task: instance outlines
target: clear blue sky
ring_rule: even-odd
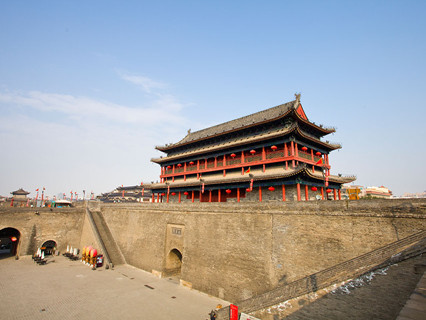
[[[158,180],[159,166],[150,162],[150,158],[160,156],[153,146],[181,140],[189,128],[195,130],[226,121],[292,100],[296,92],[302,92],[302,104],[309,119],[338,129],[328,140],[342,143],[343,148],[330,154],[332,173],[356,174],[358,184],[369,186],[386,185],[396,194],[425,191],[426,81],[426,1],[401,1],[0,1],[0,194],[4,196],[21,187],[31,192],[44,186],[48,195],[72,191],[107,192],[122,184],[131,185]]]

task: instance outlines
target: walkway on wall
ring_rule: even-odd
[[[271,307],[287,300],[304,295],[346,280],[355,278],[369,271],[387,266],[420,254],[426,252],[426,231],[425,230],[367,253],[329,268],[295,281],[286,285],[278,287],[270,291],[255,297],[237,303],[240,312],[251,313],[263,309]],[[219,316],[218,319],[223,319]]]
[[[100,210],[90,210],[86,207],[86,212],[92,227],[92,229],[96,239],[100,246],[104,255],[107,264],[111,266],[112,265],[126,264],[124,257],[115,241],[113,236]]]

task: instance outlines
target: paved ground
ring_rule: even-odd
[[[102,268],[94,271],[80,262],[71,261],[61,256],[55,256],[46,266],[40,266],[34,263],[30,257],[24,257],[17,261],[12,258],[0,259],[0,319],[105,319],[188,320],[209,319],[208,313],[219,304],[228,305],[227,302],[181,286],[173,279],[160,279],[147,272],[125,265],[116,267],[113,271]]]

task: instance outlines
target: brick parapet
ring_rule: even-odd
[[[238,213],[263,214],[301,215],[347,216],[380,217],[403,218],[417,218],[422,219],[426,218],[426,199],[396,199],[384,200],[378,199],[376,200],[357,200],[290,202],[286,203],[278,202],[265,202],[261,203],[257,202],[245,203],[182,203],[178,204],[174,203],[127,203],[101,204],[101,208],[117,209],[122,208],[126,208],[130,210],[154,211],[168,212],[168,211],[184,213],[229,213],[233,212]]]

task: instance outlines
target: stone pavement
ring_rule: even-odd
[[[426,319],[426,271],[424,273],[416,288],[403,308],[399,314],[396,320],[422,320]]]
[[[426,320],[426,314],[419,308],[425,308],[424,300],[420,300],[421,295],[414,296],[414,303],[407,303],[408,299],[417,286],[417,290],[426,297],[425,292],[420,290],[426,284],[418,281],[422,278],[424,270],[418,271],[418,266],[426,266],[426,255],[409,259],[393,265],[388,268],[374,271],[374,275],[370,273],[346,284],[313,301],[309,301],[307,296],[288,301],[278,308],[270,308],[259,314],[255,314],[258,318],[276,320],[338,320],[342,319],[349,320],[369,319],[394,320],[399,316],[401,320],[416,319]],[[411,308],[406,312],[400,310],[405,306]],[[409,311],[412,318],[408,318]]]
[[[43,266],[36,265],[30,257],[23,257],[19,260],[9,258],[0,260],[0,319],[105,319],[188,320],[209,319],[208,313],[219,304],[226,306],[228,302],[179,285],[176,279],[160,279],[149,273],[127,265],[116,266],[114,270],[107,270],[100,268],[95,271],[84,265],[79,261],[71,261],[62,256],[49,257],[49,263]]]

